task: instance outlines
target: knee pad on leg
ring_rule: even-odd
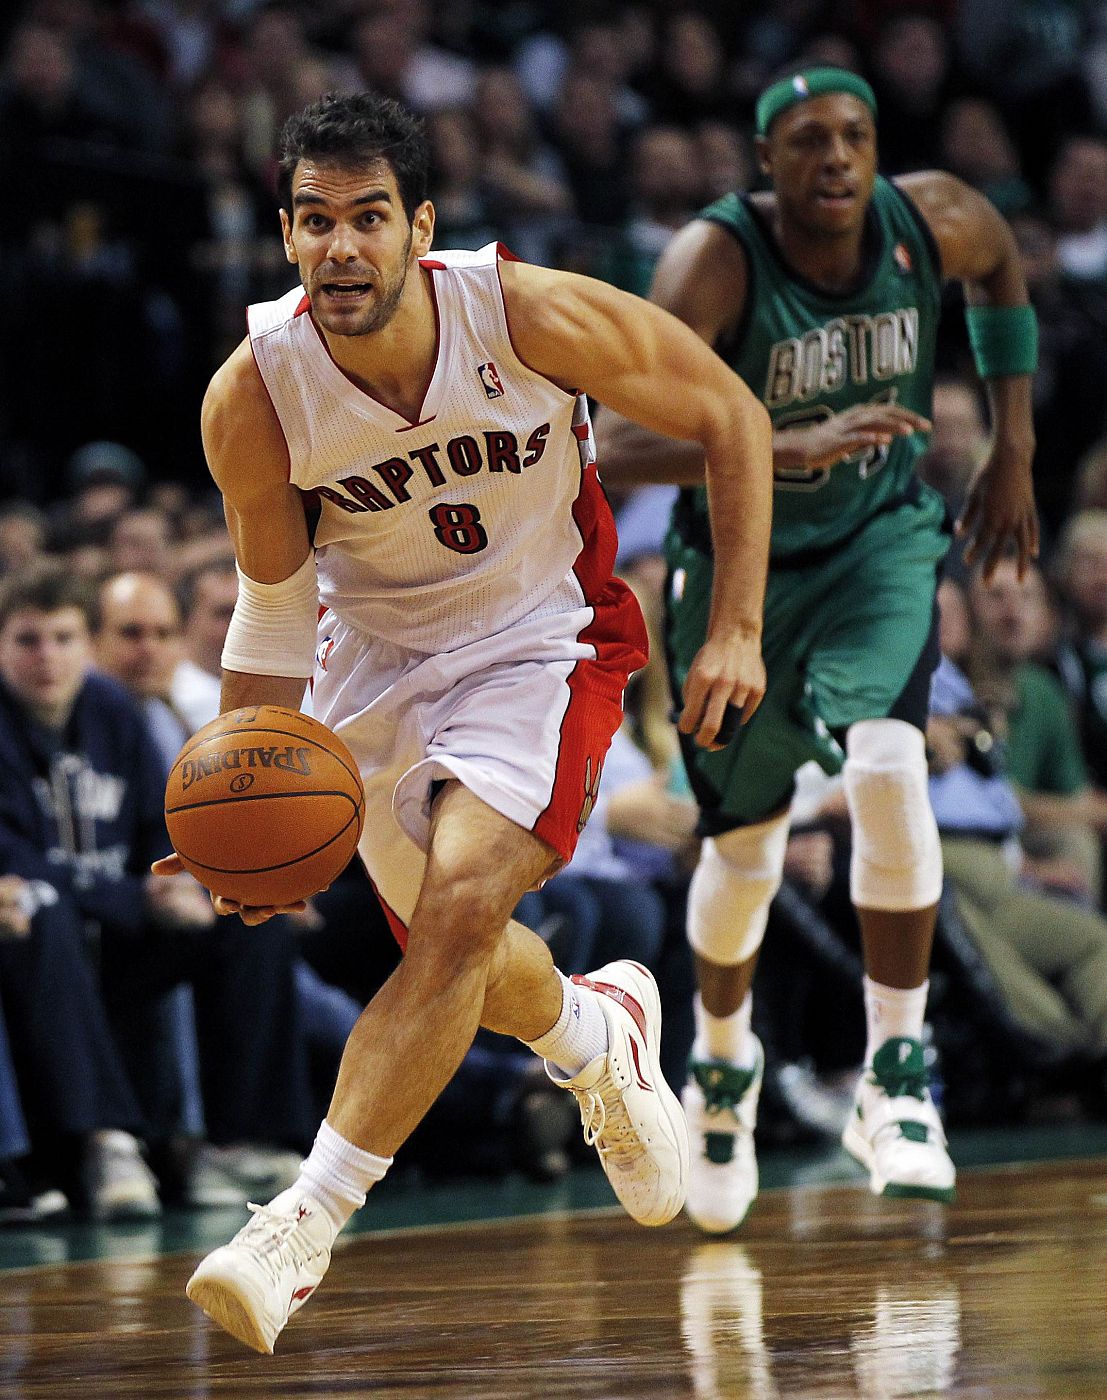
[[[709,961],[726,966],[745,962],[760,946],[767,922],[770,904],[781,883],[789,826],[787,814],[756,825],[739,828],[703,842],[700,858],[690,884],[688,903],[688,938],[694,951]]]
[[[938,831],[929,800],[924,736],[918,729],[898,719],[881,719],[855,723],[847,734],[847,758],[842,775],[852,823],[851,897],[858,907],[894,912],[924,909],[937,903],[942,889],[942,861]]]

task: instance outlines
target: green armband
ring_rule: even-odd
[[[1004,306],[966,305],[965,317],[970,343],[976,368],[981,378],[1015,375],[1032,374],[1037,367],[1038,349],[1038,326],[1035,309],[1029,305]]]

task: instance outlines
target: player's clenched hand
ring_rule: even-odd
[[[895,403],[871,403],[858,405],[811,425],[775,430],[773,439],[774,465],[778,470],[829,467],[858,453],[876,447],[889,446],[895,438],[929,430],[932,424],[923,416]]]
[[[1017,558],[1018,578],[1022,579],[1039,552],[1039,528],[1027,453],[996,445],[970,484],[964,508],[956,526],[957,534],[969,540],[963,559],[969,566],[981,564],[984,581],[989,581],[999,561],[1013,548]]]
[[[308,908],[305,900],[282,906],[267,906],[263,907],[245,906],[211,892],[210,903],[216,914],[222,916],[239,915],[243,923],[252,926],[258,925],[279,914],[301,913]],[[164,877],[177,876],[184,872],[184,865],[175,853],[152,863],[151,871],[155,876]]]
[[[736,635],[728,639],[708,638],[694,658],[683,687],[684,706],[677,725],[682,733],[693,735],[700,746],[710,750],[721,750],[732,735],[724,730],[728,707],[740,715],[741,723],[747,723],[759,705],[765,690],[766,676],[760,648],[760,639],[745,635]]]

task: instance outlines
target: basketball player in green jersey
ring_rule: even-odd
[[[863,934],[868,1037],[865,1066],[844,1140],[879,1194],[951,1199],[956,1175],[928,1088],[921,1044],[930,953],[942,875],[938,835],[928,800],[924,733],[931,673],[936,663],[935,595],[938,570],[949,543],[942,502],[915,474],[928,425],[941,281],[955,277],[965,284],[970,343],[991,399],[994,440],[957,527],[987,574],[1010,547],[1023,570],[1037,549],[1030,386],[1036,359],[1036,327],[1009,227],[984,198],[948,174],[929,172],[888,181],[877,175],[876,102],[870,87],[850,71],[815,68],[772,85],[758,102],[758,157],[771,191],[720,199],[676,236],[658,265],[651,297],[691,325],[760,395],[774,421],[774,518],[763,636],[768,687],[759,712],[720,752],[684,747],[705,841],[689,894],[688,932],[698,969],[697,1031],[684,1101],[692,1131],[693,1167],[686,1209],[704,1230],[725,1232],[741,1223],[758,1190],[752,1135],[763,1068],[763,1050],[750,1028],[750,986],[771,900],[781,881],[795,771],[810,758],[842,777],[852,825],[851,891]],[[695,452],[612,417],[600,418],[600,458],[608,482],[668,481],[682,486],[669,531],[668,647],[676,696],[707,626],[714,550],[700,459]]]

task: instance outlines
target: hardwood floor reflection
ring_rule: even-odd
[[[453,1400],[777,1400],[781,1398],[888,1400],[910,1396],[1102,1399],[1107,1396],[1107,1160],[963,1173],[955,1206],[874,1200],[860,1187],[822,1187],[765,1193],[740,1237],[708,1240],[683,1222],[658,1231],[641,1230],[620,1214],[530,1219],[353,1238],[339,1249],[321,1292],[284,1332],[273,1359],[246,1353],[188,1305],[181,1294],[194,1257],[78,1264],[0,1275],[0,1396],[184,1400],[202,1397],[449,1397]]]

